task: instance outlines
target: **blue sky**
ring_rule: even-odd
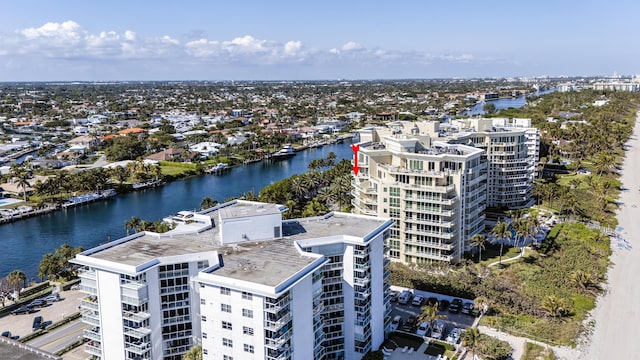
[[[163,1],[122,0],[92,1],[3,0],[0,16],[0,81],[106,80],[252,80],[367,79],[586,75],[637,74],[640,51],[640,1],[573,1],[569,0],[507,1],[444,0],[396,1],[325,0],[321,1]]]

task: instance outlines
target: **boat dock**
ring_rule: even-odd
[[[117,194],[115,189],[108,189],[103,192],[95,192],[81,195],[72,197],[66,200],[66,202],[62,204],[62,208],[67,208],[76,206],[92,202],[99,200],[106,199],[114,196]]]

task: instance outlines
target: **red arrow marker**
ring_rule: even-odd
[[[351,147],[354,153],[354,162],[353,169],[355,176],[357,176],[359,171],[358,160],[358,158],[359,144],[352,144]]]

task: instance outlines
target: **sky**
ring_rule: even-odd
[[[485,1],[439,0],[374,1],[348,0],[298,1],[134,0],[87,1],[83,0],[3,0],[0,15],[0,82],[17,81],[238,80],[302,80],[509,77],[611,75],[614,71],[623,75],[639,75],[640,41],[640,2],[633,0],[594,1],[590,0]]]

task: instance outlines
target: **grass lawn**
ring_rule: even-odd
[[[552,350],[543,348],[544,347],[537,344],[526,342],[523,357],[522,355],[521,360],[553,360],[557,359],[555,355]]]
[[[579,185],[578,188],[581,189],[589,189],[589,186],[586,181],[587,177],[587,175],[575,174],[572,175],[561,175],[557,181],[558,185],[565,186],[569,186],[571,181],[575,180],[579,181]]]
[[[163,165],[161,165],[161,167],[162,175],[166,175],[175,176],[183,174],[189,171],[191,171],[191,169],[179,166]]]
[[[488,266],[489,264],[499,260],[500,245],[487,245],[485,250],[482,253],[482,257],[480,263],[485,266]],[[503,248],[503,254],[502,259],[503,261],[510,258],[517,256],[520,252],[520,248],[516,247],[510,247],[505,245]],[[472,258],[477,264],[477,254]]]

